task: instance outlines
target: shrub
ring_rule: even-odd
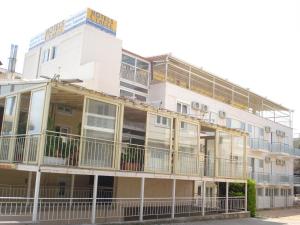
[[[255,217],[256,213],[256,185],[254,180],[250,179],[248,179],[247,184],[248,193],[247,194],[247,208],[250,213],[251,217]]]

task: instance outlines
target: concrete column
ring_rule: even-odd
[[[28,175],[27,186],[27,193],[26,206],[29,204],[31,195],[31,191],[32,177],[32,172],[30,171]]]
[[[31,195],[31,191],[32,177],[32,172],[30,171],[28,175],[27,188],[27,202],[31,196],[29,195]]]
[[[229,198],[228,200],[229,196],[229,182],[226,182],[226,191],[225,206],[225,213],[228,213],[228,209],[229,203],[228,205],[229,201]]]
[[[171,218],[174,219],[175,217],[175,208],[176,192],[176,179],[173,179],[172,186],[172,203],[171,214]]]
[[[206,197],[206,181],[203,181],[201,190],[202,194],[201,192],[202,200],[202,216],[206,215],[205,214]]]
[[[140,208],[139,221],[143,221],[143,216],[144,200],[144,191],[145,181],[145,177],[142,177],[141,180],[140,195]]]
[[[247,181],[245,184],[245,210],[247,213],[247,200],[248,202],[247,198],[248,194],[247,191],[248,193]]]
[[[92,211],[91,222],[93,224],[95,224],[96,216],[96,208],[97,196],[98,180],[98,175],[94,175],[93,193]]]
[[[35,187],[34,198],[33,209],[32,222],[35,223],[37,222],[38,206],[39,194],[40,188],[40,184],[41,172],[39,171],[36,172]]]

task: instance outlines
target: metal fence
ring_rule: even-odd
[[[222,197],[209,197],[205,198],[205,208],[203,208],[203,198],[176,198],[173,206],[172,198],[144,198],[143,204],[140,198],[96,198],[95,216],[96,221],[100,223],[104,222],[123,221],[139,221],[141,212],[141,203],[143,206],[143,220],[166,218],[171,218],[173,212],[175,216],[200,216],[204,212],[208,214],[226,213],[226,208],[228,212],[236,212],[245,210],[244,205],[245,202],[244,197],[230,197],[226,207],[226,198]],[[93,206],[93,198],[39,198],[38,202],[37,219],[40,221],[69,221],[82,223],[91,221]],[[8,218],[13,218],[21,216],[30,218],[33,213],[33,198],[0,197],[0,221],[3,217]]]
[[[293,184],[294,180],[294,176],[290,175],[280,174],[274,174],[259,172],[249,172],[248,175],[249,178],[256,180],[257,183],[264,184],[262,183],[269,184]]]

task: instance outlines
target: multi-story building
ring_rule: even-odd
[[[235,212],[247,211],[247,176],[257,180],[257,208],[266,208],[292,205],[293,181],[293,161],[298,153],[292,147],[291,111],[286,108],[247,90],[169,55],[146,58],[123,49],[121,40],[116,38],[116,21],[90,9],[88,9],[55,25],[33,39],[24,62],[23,78],[30,81],[8,81],[1,84],[0,97],[1,136],[0,141],[0,187],[1,201],[0,218],[10,219],[18,216],[35,221],[59,220],[103,222],[154,219],[169,217]],[[49,78],[47,82],[39,78]]]

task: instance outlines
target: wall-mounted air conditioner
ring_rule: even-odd
[[[208,112],[208,106],[204,104],[201,104],[200,111],[205,113]]]
[[[200,103],[195,101],[193,101],[191,105],[192,107],[192,109],[196,110],[200,110]]]
[[[226,112],[224,111],[219,111],[219,116],[221,119],[225,119],[226,117]]]
[[[270,163],[271,159],[270,157],[265,157],[265,163]]]
[[[265,128],[265,132],[268,133],[272,132],[271,131],[271,127],[267,126]]]

